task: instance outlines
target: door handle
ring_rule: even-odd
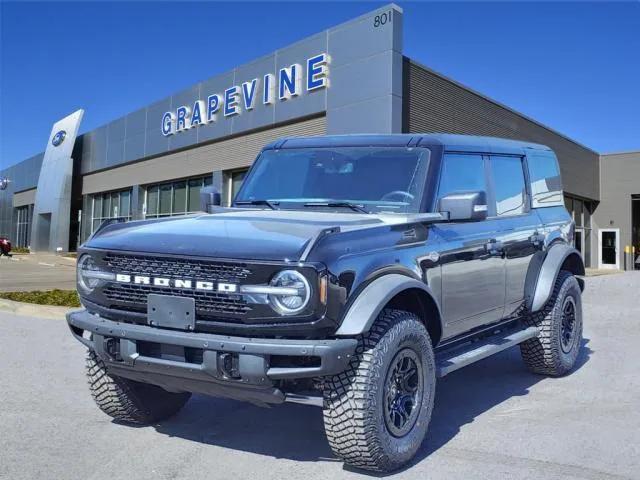
[[[502,255],[504,251],[504,247],[502,242],[497,240],[498,239],[491,239],[485,244],[485,248],[487,252],[491,255]]]
[[[544,245],[545,235],[540,233],[536,231],[534,234],[529,237],[530,242],[536,246]]]

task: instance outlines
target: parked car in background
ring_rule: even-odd
[[[5,237],[0,237],[0,256],[4,255],[9,256],[11,256],[10,251],[11,253],[12,245],[9,239]]]

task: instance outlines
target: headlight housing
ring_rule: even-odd
[[[283,270],[274,276],[269,284],[274,287],[268,297],[271,305],[275,310],[284,315],[293,315],[302,311],[308,304],[311,297],[311,289],[308,281],[300,272],[293,270]]]
[[[82,293],[89,294],[93,292],[104,280],[115,280],[115,274],[103,271],[97,266],[93,258],[88,254],[84,254],[79,258],[77,265],[77,282],[78,288]]]

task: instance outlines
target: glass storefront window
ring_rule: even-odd
[[[188,181],[188,205],[187,207],[188,211],[198,211],[200,202],[199,198],[200,190],[202,187],[202,183],[201,179],[192,179]]]
[[[156,216],[158,212],[158,199],[159,187],[155,186],[147,189],[147,199],[146,203],[147,207],[146,212],[146,216]]]
[[[33,205],[26,205],[16,208],[16,236],[14,240],[14,246],[19,247],[28,247],[30,244],[30,234]]]
[[[573,204],[574,206],[574,220],[576,224],[576,226],[583,226],[583,205],[584,205],[583,201],[579,200],[574,200]]]
[[[93,198],[93,212],[92,217],[102,217],[102,208],[103,196],[101,195],[94,195]]]
[[[203,186],[207,186],[212,184],[212,176],[208,176],[155,185],[148,186],[146,190],[147,194],[146,205],[146,218],[155,218],[167,216],[183,215],[198,212],[200,207],[200,191]]]
[[[576,227],[576,238],[575,236],[576,245],[581,252],[585,262],[585,266],[590,267],[591,245],[592,238],[591,223],[591,213],[593,209],[593,203],[589,201],[567,196],[565,196],[565,205],[568,211],[575,223]]]
[[[158,211],[160,216],[166,216],[171,215],[172,211],[171,206],[171,199],[172,185],[170,184],[160,186],[159,204]]]
[[[126,190],[103,193],[92,195],[91,221],[91,234],[101,225],[104,220],[115,218],[123,218],[127,221],[131,220],[131,188]]]
[[[110,218],[111,216],[110,212],[111,202],[111,198],[110,194],[105,194],[103,197],[102,204],[102,208],[100,212],[97,212],[99,217],[102,218]]]
[[[177,214],[182,213],[186,213],[186,193],[187,189],[185,180],[181,182],[176,182],[173,186],[173,202],[172,213]]]
[[[127,190],[120,193],[120,210],[119,215],[126,217],[130,217],[131,213],[131,192]]]
[[[111,194],[111,200],[110,217],[113,218],[117,218],[119,215],[119,207],[120,209],[119,200],[119,193],[115,192]]]
[[[232,172],[230,178],[230,192],[229,205],[232,202],[240,188],[247,174],[248,170],[243,170],[241,171]]]
[[[573,199],[569,197],[565,196],[564,200],[565,202],[565,206],[567,210],[572,217],[573,219]]]
[[[224,177],[222,193],[223,206],[230,206],[233,202],[237,193],[242,185],[248,171],[248,169],[244,169],[242,170],[228,171],[224,173]]]

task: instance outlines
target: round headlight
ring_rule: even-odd
[[[298,313],[306,307],[311,297],[311,290],[308,281],[300,272],[293,270],[284,270],[275,275],[270,283],[272,286],[290,290],[290,292],[274,294],[269,295],[270,302],[274,309],[280,313],[286,315],[290,315]]]
[[[90,293],[99,285],[100,281],[99,275],[95,275],[100,272],[93,259],[90,255],[86,254],[79,259],[77,266],[77,282],[80,289],[85,293]]]

